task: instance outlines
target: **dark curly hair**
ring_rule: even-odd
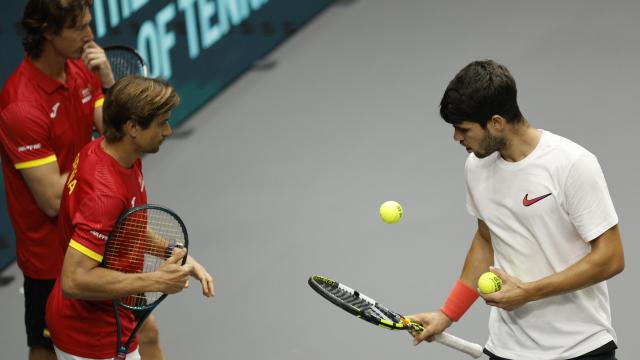
[[[92,5],[93,0],[67,0],[63,5],[62,0],[29,0],[24,9],[21,25],[23,30],[22,43],[25,51],[31,58],[38,58],[42,53],[43,47],[45,40],[44,33],[49,32],[55,35],[60,34],[63,29],[68,26],[73,26],[86,9]]]
[[[454,125],[466,121],[476,122],[484,128],[493,115],[498,115],[506,119],[510,123],[520,123],[523,118],[517,102],[517,90],[515,80],[506,67],[492,60],[473,61],[463,68],[451,81],[446,89],[440,104],[440,115],[447,122]]]

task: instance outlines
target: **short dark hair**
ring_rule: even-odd
[[[63,5],[60,0],[29,0],[24,9],[21,25],[23,30],[22,39],[23,48],[28,55],[33,58],[38,58],[42,53],[43,47],[45,40],[44,33],[50,32],[57,36],[66,27],[76,24],[83,12],[92,5],[93,0],[69,0]]]
[[[515,81],[508,69],[504,66],[492,60],[482,60],[472,62],[463,68],[451,81],[445,91],[440,104],[440,115],[446,122],[455,125],[465,121],[476,122],[484,128],[493,115],[498,115],[506,119],[510,123],[517,123],[523,120],[517,101],[517,90]]]
[[[164,80],[147,78],[140,76],[125,76],[117,81],[108,91],[104,104],[103,113],[104,137],[110,143],[116,142],[123,138],[125,134],[123,128],[127,121],[131,120],[143,129],[149,128],[154,118],[169,111],[178,106],[180,99],[174,88]]]

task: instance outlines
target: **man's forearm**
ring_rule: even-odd
[[[475,234],[470,248],[467,254],[460,279],[474,290],[476,288],[477,278],[484,272],[488,271],[489,266],[493,265],[493,250],[490,239],[485,238],[486,234],[483,236],[479,229]]]
[[[62,275],[62,287],[63,292],[66,297],[75,298],[86,300],[107,300],[119,298],[142,292],[159,291],[159,287],[154,273],[128,274],[100,267],[96,267],[90,270],[75,270],[83,273],[69,276]]]
[[[534,297],[532,301],[581,289],[592,285],[610,278],[621,272],[624,268],[624,257],[619,233],[618,226],[616,225],[591,242],[592,247],[592,251],[580,260],[562,271],[551,275],[539,280],[527,283],[528,292]]]

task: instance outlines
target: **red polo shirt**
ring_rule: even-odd
[[[102,136],[83,148],[78,156],[63,193],[59,218],[61,230],[69,241],[69,247],[75,249],[98,263],[102,262],[107,238],[121,213],[130,208],[148,203],[142,172],[142,164],[139,158],[131,168],[124,168],[101,148]],[[116,326],[111,301],[94,301],[66,298],[62,293],[60,278],[58,278],[47,302],[46,321],[54,345],[66,353],[85,358],[98,359],[112,358],[115,354],[116,346]],[[122,333],[122,345],[126,342],[135,325],[135,319],[131,311],[119,308]],[[134,341],[129,349],[130,352],[136,349],[138,341]],[[122,250],[129,252],[142,250],[137,248]],[[129,261],[129,257],[125,255],[123,259]]]
[[[91,139],[94,117],[94,108],[102,106],[103,98],[100,79],[85,67],[81,60],[67,60],[66,65],[66,85],[49,77],[25,58],[7,81],[0,95],[0,153],[9,212],[16,237],[17,257],[18,265],[26,276],[37,279],[54,279],[60,271],[66,248],[61,248],[61,233],[57,226],[57,219],[48,217],[38,206],[22,175],[21,170],[47,164],[57,160],[61,173],[69,172],[75,156]]]

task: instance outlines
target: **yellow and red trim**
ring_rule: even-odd
[[[57,161],[57,158],[55,154],[43,158],[29,161],[18,163],[14,165],[17,170],[20,170],[44,165]]]
[[[79,243],[72,239],[71,239],[69,244],[69,248],[70,247],[78,251],[92,259],[98,262],[102,262],[104,256],[100,254]]]

